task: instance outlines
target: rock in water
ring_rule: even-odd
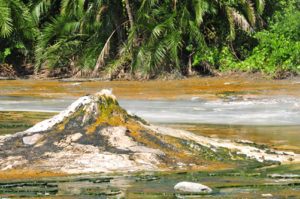
[[[171,169],[203,169],[206,165],[221,169],[225,164],[219,162],[216,166],[216,159],[232,158],[232,155],[223,156],[229,153],[231,149],[249,157],[242,156],[238,157],[247,159],[252,158],[268,160],[287,160],[291,158],[295,161],[300,160],[299,156],[291,153],[277,154],[270,154],[265,151],[249,146],[200,136],[184,131],[150,125],[142,119],[129,113],[120,107],[114,95],[108,90],[103,90],[95,95],[81,97],[66,109],[55,116],[39,123],[25,131],[10,135],[0,136],[0,170],[19,169],[73,173],[103,172]]]
[[[180,182],[174,186],[174,188],[176,191],[188,193],[211,193],[212,191],[212,189],[204,185],[199,183],[187,182]]]

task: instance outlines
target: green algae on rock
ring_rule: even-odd
[[[0,114],[0,135],[9,134],[11,134],[17,132],[23,131],[31,127],[35,124],[41,121],[49,118],[55,114],[56,113],[49,112],[38,112],[10,111],[1,111]]]
[[[269,149],[262,149],[242,143],[237,143],[233,141],[204,137],[185,131],[151,125],[144,120],[129,113],[119,106],[115,96],[108,90],[103,90],[95,95],[81,97],[66,109],[50,119],[45,120],[26,130],[12,135],[5,135],[0,137],[0,170],[15,169],[46,171],[69,173],[78,173],[126,171],[182,169],[202,169],[209,168],[213,169],[232,168],[231,162],[255,162],[269,165],[275,163],[285,163],[291,161],[300,162],[300,155],[289,152],[280,152]]]

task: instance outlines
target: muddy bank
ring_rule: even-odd
[[[92,77],[92,71],[85,71],[78,68],[64,67],[50,70],[46,68],[41,69],[37,72],[34,71],[34,65],[24,63],[20,65],[20,64],[12,66],[5,64],[0,65],[0,76],[2,79],[9,78],[27,79],[34,80],[59,80],[63,79],[67,81],[81,80],[90,81],[98,80],[105,81],[110,81],[114,80],[119,81],[137,81],[160,80],[175,80],[191,78],[197,78],[216,77],[222,79],[230,78],[233,79],[237,79],[241,78],[249,80],[254,80],[277,79],[300,79],[300,76],[294,73],[289,72],[285,72],[281,75],[279,75],[272,77],[268,75],[261,72],[230,71],[226,72],[222,72],[217,70],[201,71],[193,70],[190,75],[184,74],[177,71],[173,72],[164,72],[151,77],[140,73],[133,74],[129,72],[119,71],[113,74],[101,74],[97,77]]]
[[[14,68],[6,64],[0,64],[0,80],[3,79],[14,79],[16,76],[16,71],[13,69]]]

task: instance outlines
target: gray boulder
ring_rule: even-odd
[[[207,186],[204,185],[199,183],[187,182],[178,182],[174,187],[175,190],[179,192],[192,193],[211,193],[212,191],[212,189]]]

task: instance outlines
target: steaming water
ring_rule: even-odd
[[[234,96],[223,99],[207,100],[203,100],[197,97],[189,99],[183,100],[119,100],[121,106],[127,110],[151,122],[158,123],[183,123],[228,124],[265,125],[300,125],[300,98],[289,96],[283,96],[269,97],[254,99],[240,99]],[[57,112],[63,110],[75,100],[68,98],[64,99],[59,99],[20,97],[12,97],[0,96],[0,111],[28,111],[51,112]]]

